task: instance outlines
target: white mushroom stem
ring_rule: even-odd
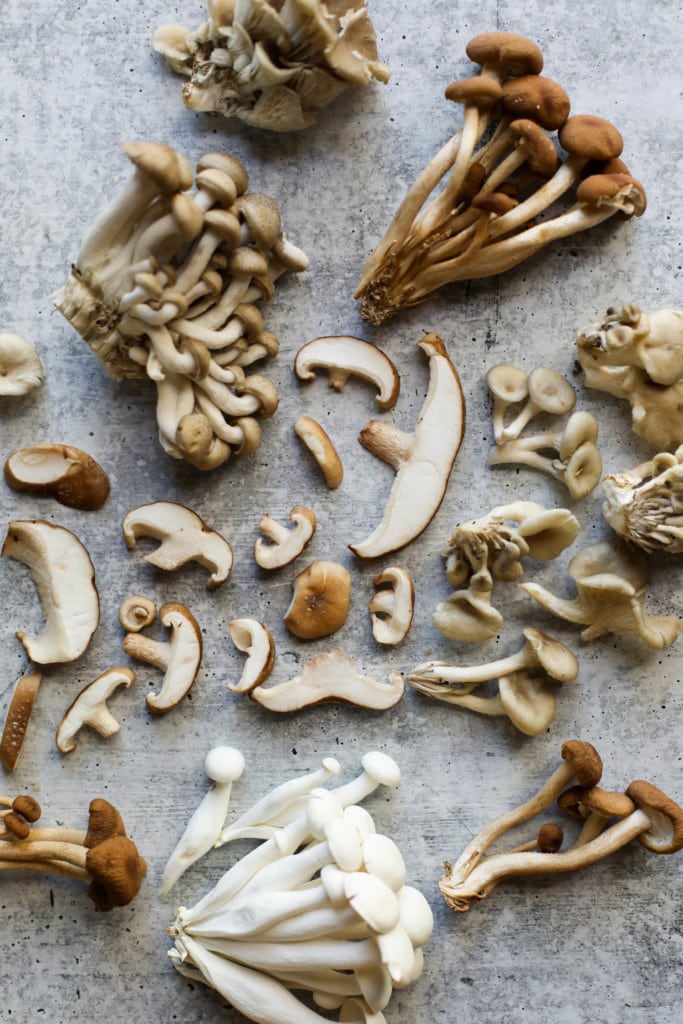
[[[334,938],[351,940],[373,937],[369,928],[351,907],[322,907],[286,919],[255,936],[259,941],[278,942],[296,942],[321,938]]]
[[[310,889],[287,891],[268,890],[260,893],[250,899],[248,892],[244,898],[238,896],[234,905],[220,914],[193,925],[187,926],[187,932],[199,938],[215,937],[237,940],[253,936],[272,928],[280,923],[322,908],[329,902],[326,890],[321,883]]]
[[[357,941],[334,939],[321,939],[291,943],[241,942],[224,939],[204,937],[201,941],[205,947],[225,958],[261,970],[281,969],[289,971],[299,969],[308,971],[318,968],[355,971],[376,966],[381,962],[377,944],[371,939]]]

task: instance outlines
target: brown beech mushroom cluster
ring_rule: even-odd
[[[628,303],[621,308],[609,307],[603,320],[592,323],[582,328],[577,334],[577,348],[586,386],[600,390],[631,402],[633,431],[661,450],[675,448],[683,443],[683,312],[666,308],[646,316],[636,304]]]
[[[463,106],[462,127],[433,158],[409,190],[383,238],[368,259],[356,292],[364,318],[377,325],[403,308],[421,304],[446,283],[494,276],[514,267],[550,243],[590,228],[618,214],[621,218],[642,215],[646,205],[645,191],[620,158],[624,142],[615,126],[592,114],[569,117],[570,101],[562,86],[542,76],[543,56],[533,41],[510,33],[492,32],[472,38],[465,49],[469,58],[481,67],[478,74],[447,87],[446,99]],[[558,131],[559,148],[552,136]]]
[[[503,615],[490,603],[494,578],[507,581],[518,580],[524,571],[520,559],[527,557],[542,561],[551,561],[573,542],[579,531],[579,521],[566,509],[546,509],[534,502],[520,501],[492,509],[486,516],[457,526],[442,553],[446,561],[447,581],[457,588],[446,600],[438,604],[432,616],[432,624],[447,637],[461,641],[480,642],[498,635],[503,623]]]
[[[349,87],[367,86],[373,78],[385,83],[389,78],[389,70],[378,58],[375,33],[364,0],[227,0],[207,0],[208,20],[193,32],[177,24],[162,25],[153,35],[153,48],[165,56],[173,70],[190,78],[182,89],[185,104],[193,110],[235,117],[252,126],[283,132],[302,129],[315,123],[318,110],[326,106]]]
[[[50,828],[31,827],[41,818],[41,806],[31,796],[20,796],[14,799],[0,798],[0,828],[0,870],[31,870],[66,876],[87,883],[89,897],[101,912],[128,905],[137,894],[146,873],[147,867],[134,842],[128,837],[119,811],[104,799],[98,798],[90,802],[88,829],[84,831],[64,827]]]
[[[601,482],[605,498],[602,508],[603,517],[618,534],[648,552],[660,551],[672,554],[683,554],[683,444],[674,453],[662,452],[647,462],[619,474],[608,476]]]
[[[279,342],[265,327],[256,303],[273,298],[275,281],[285,270],[302,271],[308,265],[305,255],[284,237],[277,204],[268,196],[247,192],[248,173],[239,159],[217,152],[200,157],[195,176],[185,158],[163,143],[126,143],[123,148],[134,166],[134,176],[91,228],[64,287],[55,295],[55,303],[115,378],[148,378],[156,384],[159,440],[166,453],[206,470],[222,465],[233,451],[240,456],[251,454],[261,442],[260,419],[273,415],[279,401],[270,378],[244,370],[276,354]]]
[[[469,844],[455,863],[446,863],[446,872],[438,884],[448,906],[455,911],[467,911],[474,902],[486,898],[498,884],[512,878],[569,872],[587,867],[611,855],[633,840],[651,852],[662,854],[678,852],[683,846],[683,808],[652,784],[641,780],[632,782],[623,793],[604,790],[599,785],[603,763],[594,748],[584,741],[572,740],[562,745],[562,763],[538,792],[523,804],[485,826]],[[556,800],[560,809],[581,821],[581,830],[573,843],[563,850],[564,830],[553,824],[543,824],[534,839],[498,853],[488,853],[494,842],[515,827],[531,820],[551,806]]]

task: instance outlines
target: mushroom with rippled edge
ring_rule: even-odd
[[[29,722],[42,678],[40,673],[32,673],[20,677],[14,685],[7,709],[0,739],[0,762],[8,773],[14,771],[24,742]]]
[[[339,563],[327,561],[317,561],[310,564],[295,577],[292,583],[293,592],[290,604],[284,616],[284,622],[291,634],[301,639],[312,640],[330,635],[342,627],[347,618],[351,593],[351,574]]]
[[[53,444],[40,444],[17,450],[7,458],[4,468],[5,480],[15,490],[53,497],[63,505],[83,510],[93,510],[101,508],[109,494],[110,486],[108,477],[100,465],[84,451],[69,445]]]
[[[393,673],[387,683],[381,683],[360,674],[352,658],[341,650],[336,648],[305,663],[300,675],[285,682],[268,687],[259,686],[249,692],[250,698],[269,710],[279,712],[292,712],[321,702],[338,701],[377,711],[389,709],[402,699],[405,687],[403,676],[399,673]]]
[[[585,626],[581,636],[582,640],[588,641],[610,634],[639,636],[647,646],[656,649],[672,646],[683,625],[680,621],[672,617],[656,617],[645,614],[644,607],[648,577],[647,561],[643,553],[622,543],[604,541],[589,546],[578,553],[570,562],[567,571],[576,584],[577,596],[572,599],[563,599],[537,584],[525,583],[518,585],[544,608],[562,619]]]
[[[208,526],[200,516],[185,506],[174,502],[159,501],[135,508],[125,515],[122,525],[123,536],[128,550],[133,550],[139,537],[149,537],[161,541],[157,549],[145,556],[145,561],[157,568],[167,571],[174,571],[194,560],[211,573],[207,586],[214,589],[229,579],[233,564],[233,554],[231,546],[219,533]]]
[[[383,421],[373,420],[361,432],[360,441],[370,452],[389,464],[396,473],[381,521],[365,540],[348,545],[355,555],[363,559],[376,558],[406,546],[426,529],[442,502],[451,472],[465,433],[465,402],[459,377],[441,338],[430,332],[417,345],[429,359],[429,388],[414,430],[410,435]]]
[[[85,547],[73,533],[64,527],[41,520],[11,521],[0,555],[13,558],[28,567],[40,599],[45,619],[45,626],[40,636],[33,638],[20,631],[16,634],[32,660],[39,664],[54,664],[74,661],[84,653],[99,622],[100,608],[93,564]]]
[[[605,500],[602,506],[602,515],[615,532],[647,552],[661,551],[670,554],[683,554],[683,444],[674,453],[662,452],[650,460],[622,473],[609,475],[602,480],[602,488]]]
[[[228,683],[228,688],[235,693],[248,692],[265,681],[272,672],[275,661],[275,643],[266,626],[253,618],[240,618],[231,620],[229,626],[230,636],[236,648],[248,655],[241,676],[237,683]]]
[[[272,570],[279,569],[293,562],[305,549],[310,542],[316,529],[316,517],[314,512],[306,506],[296,504],[290,512],[291,527],[285,527],[270,515],[263,516],[259,522],[259,530],[264,536],[256,540],[253,551],[255,560],[261,569]]]
[[[324,428],[312,417],[301,415],[294,421],[294,430],[296,435],[313,457],[323,476],[328,488],[335,489],[341,484],[343,477],[343,465],[334,445]]]
[[[396,368],[389,358],[376,346],[356,337],[346,336],[327,336],[318,338],[303,345],[296,354],[294,367],[297,378],[303,382],[315,379],[315,369],[328,369],[329,387],[341,392],[349,377],[355,375],[373,384],[377,388],[376,402],[383,411],[392,408],[398,399],[400,387],[400,379]]]
[[[76,748],[76,735],[83,727],[88,726],[106,739],[120,732],[120,725],[109,710],[107,702],[121,685],[127,689],[135,682],[136,673],[125,667],[115,667],[104,672],[82,689],[65,713],[56,732],[56,744],[61,753],[68,754]]]
[[[413,619],[414,605],[414,583],[408,571],[399,567],[392,566],[383,570],[373,581],[376,591],[368,606],[371,618],[373,635],[377,642],[384,645],[395,645],[402,642],[408,634]]]
[[[152,712],[163,713],[178,705],[187,694],[196,680],[202,660],[203,645],[200,627],[191,612],[184,605],[169,601],[160,608],[159,619],[164,626],[171,630],[170,640],[162,642],[153,640],[139,633],[127,634],[124,638],[124,650],[132,657],[154,666],[165,673],[159,693],[151,693],[146,696],[146,704]]]
[[[0,333],[0,397],[14,397],[23,396],[42,384],[45,379],[45,371],[33,344],[16,333]]]

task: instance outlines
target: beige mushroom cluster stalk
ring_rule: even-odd
[[[645,191],[620,158],[624,142],[616,128],[600,117],[581,114],[569,118],[570,100],[562,87],[541,75],[543,56],[533,41],[510,33],[490,32],[471,39],[466,48],[467,56],[481,68],[473,77],[449,85],[445,98],[464,107],[462,127],[432,159],[405,196],[386,233],[369,258],[356,291],[364,318],[377,325],[402,309],[422,303],[447,283],[493,276],[514,267],[550,243],[585,230],[617,215],[623,218],[642,215],[646,205]],[[559,147],[552,135],[557,130]]]
[[[176,944],[169,954],[178,973],[216,988],[238,1012],[260,1024],[325,1024],[328,1011],[338,1011],[338,1020],[351,1024],[382,1024],[392,992],[413,983],[423,971],[423,947],[430,937],[434,918],[423,894],[408,884],[404,859],[392,838],[378,833],[372,816],[358,804],[381,785],[396,786],[400,780],[400,769],[389,756],[374,750],[363,757],[361,775],[332,790],[321,785],[341,770],[337,761],[327,757],[318,771],[280,784],[223,831],[219,843],[247,837],[265,840],[228,870],[209,893],[192,908],[181,907],[168,930]],[[213,833],[223,811],[214,803],[204,805],[206,834]],[[316,1007],[298,998],[304,992]],[[211,807],[217,808],[211,823]]]
[[[602,508],[603,517],[618,534],[648,552],[660,551],[672,554],[683,554],[683,444],[674,453],[662,452],[650,460],[622,473],[608,476],[601,482],[605,498]]]
[[[374,79],[387,83],[390,70],[379,61],[374,28],[363,0],[207,0],[208,20],[193,32],[177,24],[162,25],[153,35],[153,48],[164,56],[174,71],[189,77],[181,92],[189,109],[237,118],[252,126],[282,132],[304,129],[315,123],[318,112],[348,88],[366,86]]]
[[[599,786],[603,764],[594,748],[586,742],[573,740],[562,745],[562,763],[538,792],[523,804],[485,826],[468,845],[455,864],[446,863],[446,872],[438,884],[448,906],[455,911],[467,911],[474,902],[486,898],[500,882],[530,875],[559,874],[587,867],[618,851],[634,839],[647,850],[661,854],[675,853],[683,847],[683,808],[652,784],[641,780],[632,782],[624,793],[606,791]],[[562,850],[563,830],[553,826],[553,837],[549,845],[547,840],[549,824],[542,825],[535,839],[498,853],[487,853],[494,842],[515,827],[531,820],[549,808],[556,799],[560,808],[581,821],[581,829],[573,844]]]
[[[633,431],[661,450],[667,450],[683,444],[683,312],[665,308],[646,316],[636,304],[628,303],[621,308],[609,307],[603,320],[592,323],[580,329],[577,335],[577,348],[586,386],[600,390],[631,402]]]
[[[260,420],[275,413],[279,396],[269,377],[245,371],[255,363],[275,356],[279,345],[274,335],[266,330],[257,303],[273,298],[275,280],[285,271],[303,271],[308,264],[305,255],[285,238],[277,205],[271,197],[247,192],[248,173],[239,159],[217,152],[200,157],[194,178],[188,161],[168,146],[160,143],[126,143],[123,148],[134,166],[134,175],[90,230],[64,287],[54,297],[55,303],[115,378],[148,378],[156,384],[159,440],[167,454],[207,470],[223,464],[233,451],[240,457],[252,453],[261,441]]]
[[[104,799],[97,798],[90,802],[88,828],[84,831],[68,828],[32,828],[42,815],[41,807],[33,797],[23,795],[14,799],[0,798],[0,856],[0,870],[30,870],[66,876],[87,883],[89,897],[101,912],[129,904],[136,895],[145,876],[147,867],[135,844],[126,834],[124,823],[118,811]]]
[[[571,600],[558,597],[546,589],[534,583],[523,583],[519,586],[544,608],[562,619],[585,626],[581,636],[582,640],[588,641],[610,634],[639,636],[647,646],[656,649],[672,646],[683,626],[683,622],[672,617],[656,617],[646,614],[644,608],[648,578],[647,560],[642,552],[622,542],[616,543],[604,541],[585,547],[570,561],[567,572],[576,584],[577,596]]]
[[[573,542],[579,532],[579,523],[569,510],[560,508],[549,510],[534,502],[520,501],[495,508],[483,517],[457,526],[443,551],[447,581],[457,588],[445,601],[437,605],[432,617],[432,623],[444,636],[461,641],[480,642],[498,635],[503,623],[503,615],[490,603],[494,578],[506,581],[518,580],[524,571],[520,559],[527,557],[542,561],[551,561]]]

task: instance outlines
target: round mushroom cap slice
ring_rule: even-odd
[[[378,391],[376,398],[377,404],[384,410],[392,408],[398,399],[400,388],[400,379],[396,368],[389,358],[376,346],[361,339],[349,336],[323,336],[303,345],[296,354],[294,367],[296,375],[300,381],[309,381],[315,378],[314,368],[323,368],[329,370],[329,386],[338,391],[342,391],[349,376],[355,375],[375,385]]]
[[[637,807],[646,814],[650,821],[650,827],[638,837],[638,842],[647,849],[658,854],[666,854],[676,852],[683,847],[683,809],[674,801],[652,784],[642,780],[636,780],[630,784],[626,791],[627,796],[631,798]]]
[[[327,636],[340,629],[346,620],[349,608],[351,589],[351,575],[341,564],[330,562],[314,562],[296,576],[293,582],[294,594],[284,617],[284,621],[289,631],[299,638],[309,640]]]
[[[93,510],[101,508],[108,496],[110,488],[108,477],[99,464],[85,452],[72,446],[57,444],[43,444],[20,449],[12,453],[5,462],[4,472],[7,483],[15,490],[51,496],[63,505],[83,510]]]

